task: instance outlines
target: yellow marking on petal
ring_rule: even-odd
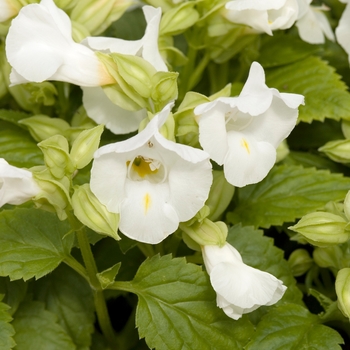
[[[246,150],[248,154],[250,154],[250,150],[248,142],[243,138],[242,138],[241,142],[242,148],[243,146]]]
[[[151,205],[151,198],[149,194],[150,193],[146,193],[146,194],[143,199],[144,203],[145,211],[145,215],[146,215]]]
[[[135,158],[132,165],[132,169],[142,178],[146,176],[147,175],[156,174],[158,171],[158,169],[156,169],[152,170],[151,167],[152,161],[144,158],[140,156]]]

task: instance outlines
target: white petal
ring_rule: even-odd
[[[328,19],[325,14],[320,10],[324,9],[322,7],[320,8],[315,9],[315,15],[320,26],[324,34],[329,40],[334,41],[335,39],[332,29],[328,20]]]
[[[296,25],[298,29],[299,35],[302,40],[311,44],[321,44],[325,42],[324,35],[322,30],[313,11],[309,8],[305,15],[296,22]]]
[[[224,161],[224,173],[228,182],[237,187],[241,187],[261,181],[268,173],[273,166],[276,160],[276,150],[269,142],[257,142],[253,137],[237,132],[229,132],[228,135],[229,151],[228,151]]]
[[[350,5],[348,4],[347,4],[344,11],[343,12],[338,25],[335,31],[336,38],[338,42],[346,52],[349,56],[349,63],[350,61]]]
[[[103,124],[115,134],[126,134],[137,130],[141,121],[147,116],[146,110],[135,111],[128,111],[114,104],[106,95],[101,87],[87,87],[83,88],[83,104],[88,116],[99,124]]]
[[[152,184],[147,181],[142,181],[138,182],[127,180],[126,185],[124,198],[121,206],[119,228],[124,235],[141,242],[153,244],[159,243],[178,228],[179,220],[175,211],[168,203],[169,197],[169,192],[166,183],[158,184]]]

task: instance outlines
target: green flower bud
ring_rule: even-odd
[[[349,222],[350,220],[350,192],[349,190],[344,200],[344,205],[343,207],[345,215]]]
[[[331,213],[323,212],[314,212],[305,216],[295,225],[288,228],[303,235],[306,240],[310,243],[316,246],[321,247],[325,247],[329,245],[343,243],[350,239],[350,231],[346,230],[347,222],[343,217]]]
[[[101,136],[104,128],[102,124],[94,128],[87,130],[81,132],[74,142],[71,149],[70,156],[71,159],[75,168],[80,169],[84,167],[89,164],[93,157],[94,152],[97,150],[99,145]]]
[[[313,260],[305,249],[295,249],[297,250],[293,251],[288,260],[288,262],[291,268],[294,277],[300,276],[304,274],[310,269],[313,264]]]
[[[34,178],[38,184],[41,190],[33,199],[36,206],[44,210],[52,212],[56,212],[60,220],[64,220],[67,218],[66,211],[70,206],[70,198],[69,194],[70,182],[67,177],[63,177],[59,180],[53,179],[51,174],[49,170],[45,167],[40,166],[31,169]]]
[[[99,202],[99,201],[91,191],[88,183],[83,185],[75,188],[74,193],[72,197],[72,204],[75,216],[85,225],[95,231],[95,232],[107,235],[117,240],[121,240],[118,234],[119,214],[109,212],[105,206]]]
[[[344,315],[350,319],[350,268],[345,268],[341,270],[340,270],[337,275],[335,285],[336,292],[338,299],[338,306],[341,311]]]
[[[346,139],[350,139],[350,121],[344,120],[342,120],[341,126],[343,134]]]
[[[350,163],[350,139],[345,139],[347,140],[341,140],[331,141],[327,143],[323,146],[318,149],[319,151],[323,152],[331,159],[336,162],[343,163]]]
[[[276,151],[277,153],[276,159],[276,163],[277,163],[283,160],[289,153],[289,148],[287,143],[286,140],[283,140],[279,146],[278,146]]]
[[[68,142],[66,138],[60,135],[55,135],[43,141],[38,144],[44,155],[44,159],[46,164],[53,176],[59,179],[64,177],[66,175],[71,175],[75,169],[74,168],[73,163],[68,153],[69,149]]]
[[[177,35],[183,32],[188,28],[192,26],[197,22],[199,18],[199,14],[194,8],[197,2],[193,1],[194,2],[187,2],[168,11],[164,14],[161,20],[160,27],[160,35],[173,35],[171,36]]]
[[[58,7],[66,11],[71,9],[76,6],[79,1],[80,0],[54,0],[54,1]]]
[[[91,34],[87,28],[82,24],[78,22],[72,21],[72,37],[75,42],[79,43],[87,37],[92,35]]]
[[[168,103],[176,99],[178,94],[178,90],[177,81],[178,73],[172,72],[164,72],[158,71],[152,78],[152,83],[153,87],[152,90],[151,97],[158,111],[159,111]]]
[[[316,264],[321,267],[326,268],[332,267],[334,268],[341,269],[343,264],[342,265],[343,252],[341,248],[337,245],[333,246],[331,246],[323,248],[316,248],[313,253],[313,257]]]
[[[223,222],[219,221],[215,223],[206,218],[201,222],[197,222],[189,226],[185,223],[180,223],[180,229],[192,239],[193,241],[202,246],[205,245],[215,245],[222,246],[225,244],[228,231],[227,225]]]
[[[210,208],[210,214],[208,217],[209,219],[214,221],[220,218],[221,215],[225,210],[231,201],[235,190],[235,187],[228,183],[222,171],[213,170],[213,182],[210,191],[209,196],[205,204]]]
[[[47,139],[52,136],[60,134],[60,135],[65,134],[63,133],[71,127],[67,122],[62,119],[56,118],[51,118],[47,116],[43,115],[37,115],[35,116],[20,120],[19,123],[27,126],[31,135],[35,140],[39,142]]]

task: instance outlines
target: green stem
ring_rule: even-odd
[[[189,82],[193,69],[194,68],[197,55],[197,50],[190,46],[189,45],[187,55],[188,61],[186,65],[183,68],[180,74],[179,87],[179,96],[177,100],[182,101],[185,95],[189,90],[188,88]]]
[[[117,281],[112,284],[108,286],[108,289],[117,290],[121,290],[127,292],[133,293],[136,294],[135,288],[133,288],[132,283],[127,281]]]
[[[106,302],[103,294],[103,290],[99,281],[97,277],[98,270],[91,250],[91,247],[86,234],[85,229],[70,212],[67,212],[68,218],[71,225],[74,230],[75,230],[78,242],[83,259],[86,269],[91,288],[92,288],[94,298],[94,302],[98,321],[102,332],[113,349],[117,349],[117,342],[114,331],[109,318]]]
[[[80,275],[89,283],[90,283],[90,280],[86,270],[83,265],[80,264],[74,257],[70,256],[64,259],[64,263],[65,263],[74,270]]]
[[[147,244],[139,242],[137,245],[140,250],[145,256],[147,258],[154,256],[156,254],[152,245]]]

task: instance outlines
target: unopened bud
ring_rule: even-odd
[[[336,162],[343,163],[350,163],[350,139],[345,139],[347,140],[341,140],[331,141],[327,143],[323,146],[319,148],[319,151],[323,152],[331,159]]]
[[[300,276],[304,274],[310,269],[313,264],[313,260],[305,249],[295,249],[297,250],[293,251],[288,260],[288,262],[291,268],[293,276],[297,276],[296,277]]]
[[[337,275],[335,285],[336,292],[338,299],[338,306],[341,311],[344,315],[350,319],[350,268],[345,268],[341,270],[340,270]]]
[[[317,265],[324,268],[329,268],[333,267],[339,269],[343,267],[341,261],[343,256],[343,252],[341,248],[337,245],[333,245],[335,246],[332,246],[321,248],[318,247],[314,250],[313,255],[314,260]]]

